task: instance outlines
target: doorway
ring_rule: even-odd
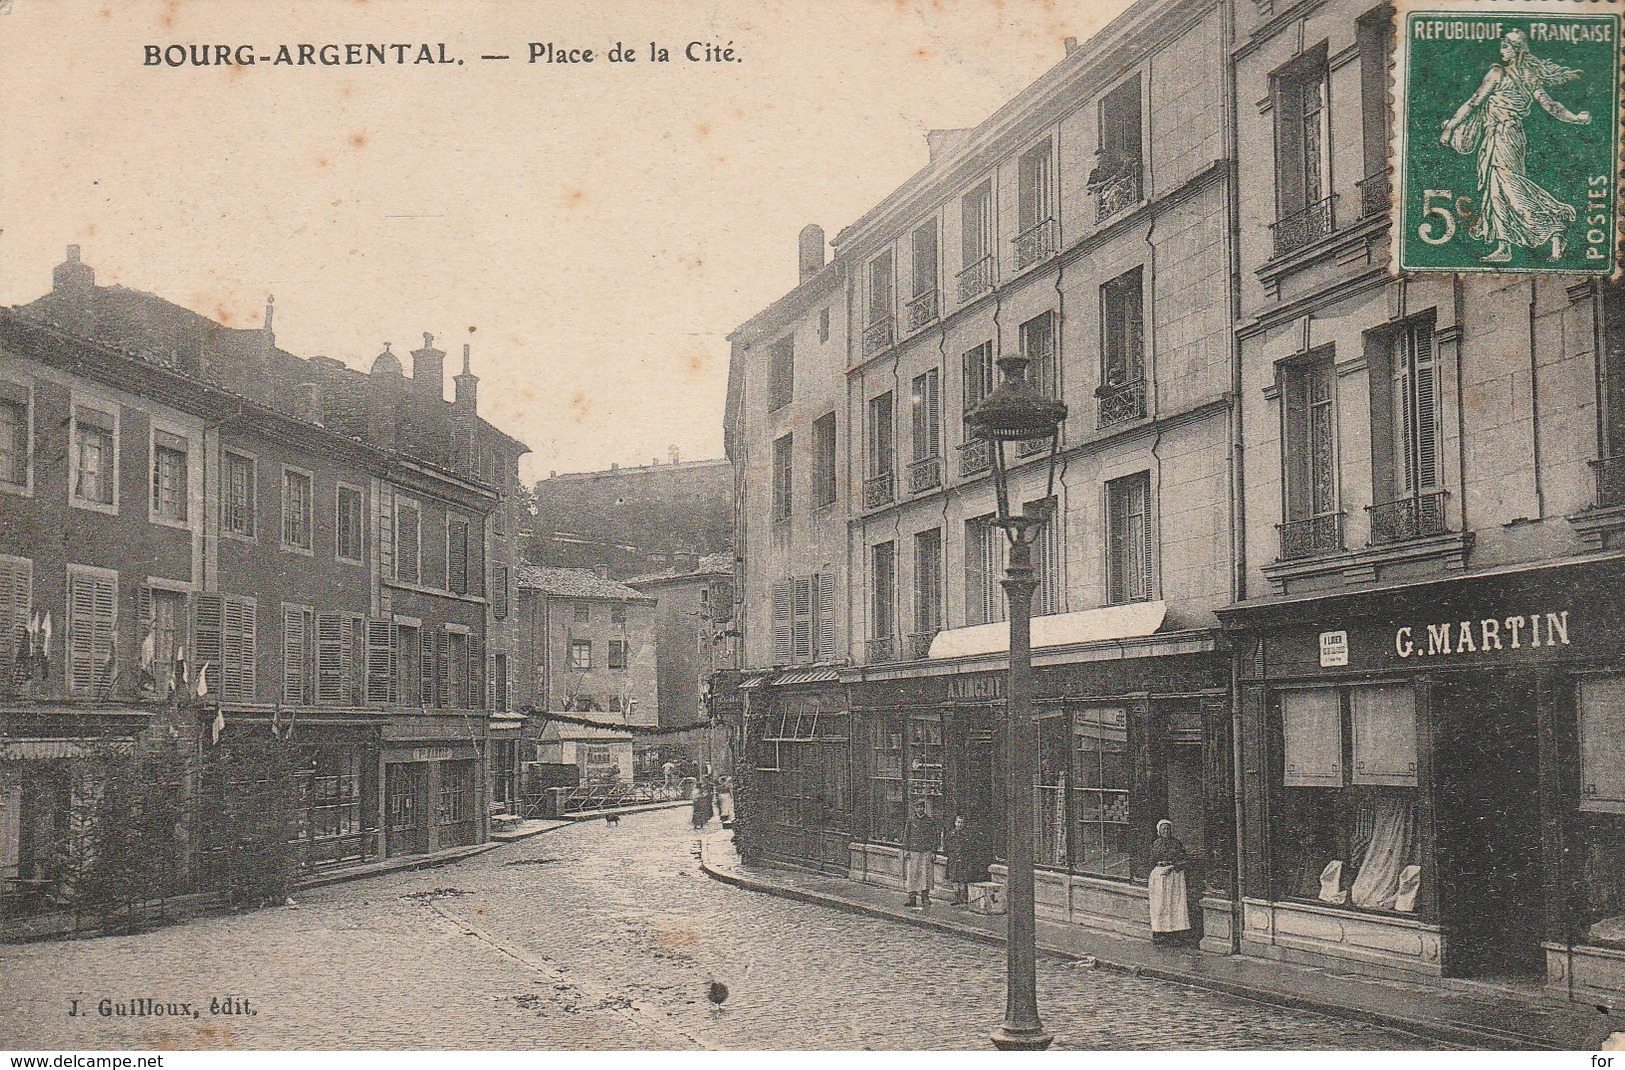
[[[1541,864],[1538,725],[1534,690],[1528,680],[1516,674],[1485,674],[1442,681],[1435,689],[1438,775],[1437,855],[1444,952],[1443,969],[1449,977],[1497,978],[1544,972],[1542,941],[1545,925]]]

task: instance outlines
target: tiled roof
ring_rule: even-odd
[[[633,586],[677,580],[692,576],[717,575],[732,575],[734,566],[733,557],[731,553],[717,553],[702,556],[694,569],[675,568],[631,578],[625,582]]]
[[[593,570],[520,564],[517,574],[517,586],[564,597],[630,601],[654,601],[651,597],[620,582],[601,578]]]

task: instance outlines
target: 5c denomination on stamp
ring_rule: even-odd
[[[1620,156],[1620,5],[1577,0],[1408,0],[1397,10],[1395,269],[1400,272],[1519,272],[1615,274],[1617,257]]]

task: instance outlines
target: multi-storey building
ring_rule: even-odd
[[[975,129],[933,134],[929,165],[836,238],[847,324],[840,403],[832,410],[843,462],[836,496],[845,538],[832,587],[841,699],[814,719],[763,700],[794,685],[769,678],[755,689],[750,723],[757,764],[786,769],[819,753],[836,776],[766,773],[797,792],[774,800],[772,845],[782,854],[816,830],[831,849],[802,857],[880,884],[901,884],[904,817],[918,799],[943,823],[963,813],[980,833],[980,863],[995,863],[1004,837],[1000,717],[1006,644],[1002,532],[991,524],[994,498],[988,451],[966,437],[962,416],[993,388],[997,359],[1019,353],[1031,361],[1029,377],[1069,406],[1051,501],[1041,451],[1016,449],[1010,497],[1052,510],[1036,553],[1040,582],[1033,633],[1040,705],[1039,909],[1049,916],[1146,933],[1143,851],[1165,815],[1203,863],[1210,942],[1229,947],[1232,822],[1227,666],[1214,612],[1232,597],[1229,492],[1231,353],[1225,98],[1226,4],[1138,4]],[[820,574],[822,564],[803,549],[826,524],[796,470],[781,481],[778,442],[810,433],[821,412],[804,407],[785,422],[746,397],[731,434],[757,448],[732,455],[741,474],[746,668],[794,661],[804,613],[798,590],[763,600],[763,580]],[[836,372],[832,354],[796,347],[795,392]],[[771,353],[746,366],[745,393],[770,374]],[[770,649],[763,633],[768,612],[790,647]],[[805,309],[807,284],[772,308]]]
[[[734,562],[732,554],[716,554],[675,563],[673,568],[627,580],[627,585],[656,598],[656,653],[660,727],[677,732],[702,765],[725,766],[729,758],[728,739],[724,727],[708,725],[712,715],[707,703],[714,674],[734,668],[733,588]]]
[[[466,349],[453,403],[443,400],[443,354],[426,341],[409,380],[387,347],[367,376],[326,358],[300,359],[275,346],[269,304],[263,327],[233,330],[144,292],[99,286],[72,246],[49,295],[0,315],[0,566],[0,636],[5,754],[21,775],[7,780],[4,866],[47,880],[74,787],[71,761],[89,737],[131,738],[173,702],[178,679],[222,716],[225,739],[271,731],[299,748],[309,782],[305,853],[311,864],[356,861],[476,842],[487,835],[490,792],[488,651],[501,679],[505,646],[492,626],[489,578],[512,570],[512,551],[492,528],[518,529],[500,495],[517,484],[517,460],[526,448],[480,419]]]
[[[1241,749],[1243,952],[1407,975],[1547,978],[1549,992],[1610,1004],[1625,990],[1625,796],[1617,745],[1625,681],[1620,675],[1620,389],[1625,307],[1619,290],[1582,278],[1546,275],[1390,276],[1389,84],[1393,10],[1358,0],[1236,7],[1242,18],[1233,56],[1237,101],[1240,403],[1245,442],[1245,598],[1224,616],[1236,639]]]

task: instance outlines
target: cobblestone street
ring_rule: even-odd
[[[0,977],[0,1048],[244,1047],[249,1048],[982,1048],[1003,1007],[1003,949],[943,934],[738,889],[709,880],[699,870],[685,809],[630,815],[616,827],[589,822],[501,848],[448,867],[342,884],[300,895],[296,907],[203,919],[135,936],[5,947]],[[1041,1007],[1061,1046],[1076,1048],[1338,1048],[1413,1049],[1437,1044],[1372,1027],[1048,959],[1039,963]],[[100,1016],[95,1004],[104,997],[125,1004],[144,998],[193,1004],[200,1018]],[[210,1000],[246,997],[253,1015],[210,1016]],[[714,1009],[704,992],[713,977],[731,989],[724,1009]]]

